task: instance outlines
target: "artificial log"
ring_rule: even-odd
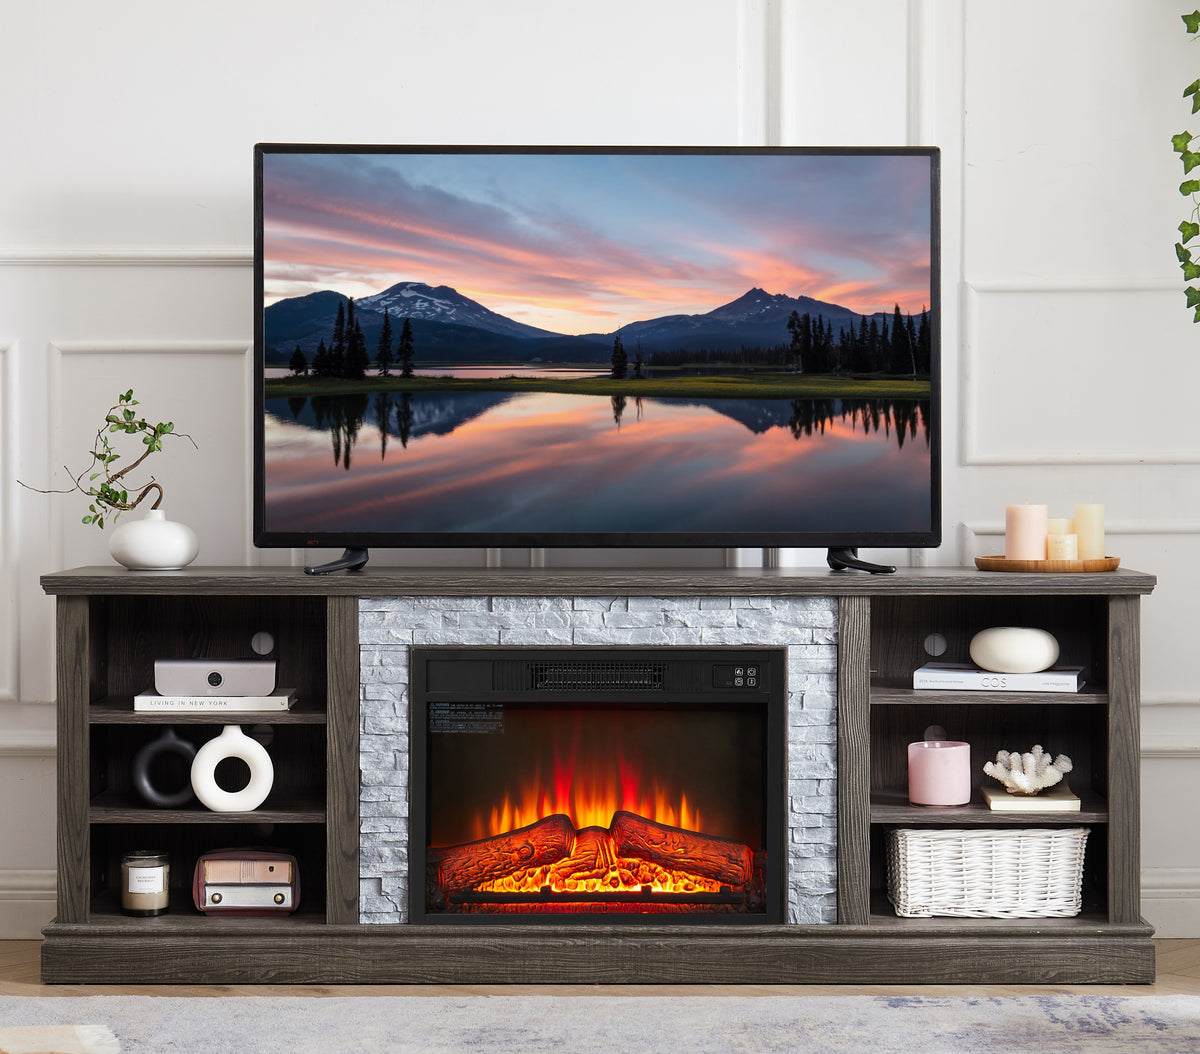
[[[679,870],[739,887],[749,882],[753,874],[753,853],[749,846],[738,842],[661,824],[627,811],[619,811],[614,814],[610,830],[619,858],[640,858],[672,870]]]
[[[457,893],[475,888],[481,883],[511,874],[520,869],[554,863],[571,854],[574,848],[576,833],[569,817],[564,814],[554,814],[528,826],[501,835],[450,847],[430,849],[430,862],[436,869],[438,887],[446,893]]]

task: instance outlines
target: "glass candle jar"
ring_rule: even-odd
[[[135,850],[123,854],[121,862],[121,904],[123,914],[142,917],[162,914],[168,910],[169,869],[169,858],[167,852],[156,850]]]

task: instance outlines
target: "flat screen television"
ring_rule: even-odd
[[[728,148],[401,146],[261,144],[255,148],[255,257],[254,542],[261,547],[340,547],[360,566],[371,547],[821,547],[853,554],[857,548],[931,546],[940,543],[939,256],[939,154],[936,148]]]

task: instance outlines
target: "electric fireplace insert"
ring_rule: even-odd
[[[412,654],[412,771],[409,916],[416,922],[649,921],[781,922],[783,913],[782,814],[784,651],[741,647],[700,649],[476,649],[416,648]]]

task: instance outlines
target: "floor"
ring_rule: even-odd
[[[340,986],[320,985],[312,986],[228,985],[224,986],[80,985],[45,986],[40,983],[39,940],[0,940],[0,995],[44,996],[102,994],[130,994],[186,996],[273,995],[341,996],[478,994],[639,995],[863,995],[888,994],[984,996],[1066,993],[1126,995],[1200,995],[1200,939],[1156,939],[1157,979],[1153,985],[1119,986],[797,986],[664,985],[660,986]]]

